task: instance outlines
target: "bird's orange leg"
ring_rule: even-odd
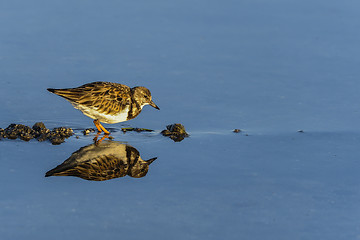
[[[97,128],[99,133],[101,133],[103,130],[105,134],[108,135],[111,133],[109,131],[105,129],[106,128],[102,126],[99,120],[95,119],[97,120],[94,120],[94,123],[96,127]]]
[[[100,123],[99,120],[95,119],[97,120],[94,120],[93,122],[97,129],[100,134],[102,131],[100,127]]]
[[[103,130],[106,135],[109,135],[111,133],[109,131],[105,129],[106,128],[102,126],[100,122],[99,121],[99,126],[101,129],[102,130]]]

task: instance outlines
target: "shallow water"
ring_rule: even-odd
[[[37,0],[31,2],[13,1],[0,4],[0,127],[4,128],[11,123],[31,125],[42,120],[48,128],[63,126],[72,127],[79,138],[71,137],[58,147],[46,142],[0,140],[0,239],[6,239],[86,239],[141,238],[164,239],[358,239],[360,235],[359,222],[360,181],[358,177],[360,133],[358,125],[360,95],[358,44],[359,40],[357,2],[318,1],[183,1],[176,3],[165,1],[77,1],[50,2]],[[129,144],[138,150],[142,159],[158,158],[151,165],[147,174],[141,178],[123,177],[100,182],[62,176],[44,177],[46,172],[60,164],[81,148],[93,143],[94,133],[83,137],[81,129],[93,127],[92,120],[84,116],[63,99],[47,92],[46,88],[71,87],[98,80],[118,82],[131,86],[142,85],[149,88],[160,111],[147,106],[137,118],[123,124],[103,125],[113,130],[114,141]],[[183,123],[191,136],[178,143],[159,135],[166,125],[175,122]],[[150,128],[156,131],[151,133],[120,132],[122,126]],[[235,128],[243,129],[240,133],[232,133]]]

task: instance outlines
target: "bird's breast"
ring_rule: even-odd
[[[128,106],[122,110],[123,111],[117,113],[113,115],[100,113],[97,114],[99,121],[105,123],[110,123],[108,124],[123,122],[129,120],[128,116],[129,110],[129,106]]]

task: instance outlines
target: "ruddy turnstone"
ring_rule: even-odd
[[[93,82],[74,88],[58,89],[48,88],[47,90],[64,98],[70,102],[75,108],[80,110],[85,115],[95,120],[94,123],[99,132],[104,131],[105,135],[110,133],[102,126],[100,122],[113,124],[130,120],[138,116],[145,105],[149,105],[159,110],[159,107],[152,101],[152,97],[150,92],[147,88],[139,86],[131,88],[122,84],[107,82]]]
[[[156,157],[148,160],[141,159],[140,154],[137,149],[129,145],[114,141],[102,141],[99,145],[91,144],[81,148],[75,152],[66,160],[61,164],[46,173],[45,177],[54,176],[73,176],[82,178],[87,180],[98,181],[102,181],[126,176],[127,175],[134,178],[139,178],[143,177],[148,173],[149,165],[157,159]]]

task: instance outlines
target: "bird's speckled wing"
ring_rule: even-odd
[[[121,111],[129,105],[131,104],[131,90],[128,86],[120,84],[107,82],[92,82],[94,83],[89,83],[76,88],[60,89],[48,89],[49,91],[54,93],[60,96],[65,98],[71,102],[79,104],[96,110],[100,113],[113,115]]]
[[[127,175],[137,178],[144,177],[147,173],[150,165],[156,158],[151,159],[146,161],[142,160],[138,151],[138,150],[131,146],[114,141],[104,141],[98,145],[92,144],[81,148],[75,152],[66,160],[61,164],[46,173],[45,177],[54,176],[73,176],[82,178],[87,180],[100,181],[116,178],[123,177]]]
[[[62,164],[46,173],[46,176],[73,176],[82,178],[88,180],[99,181],[110,180],[108,179],[123,177],[127,175],[127,168],[129,167],[127,164],[126,159],[120,159],[113,155],[105,155],[103,156],[99,156],[86,162],[67,164]]]

